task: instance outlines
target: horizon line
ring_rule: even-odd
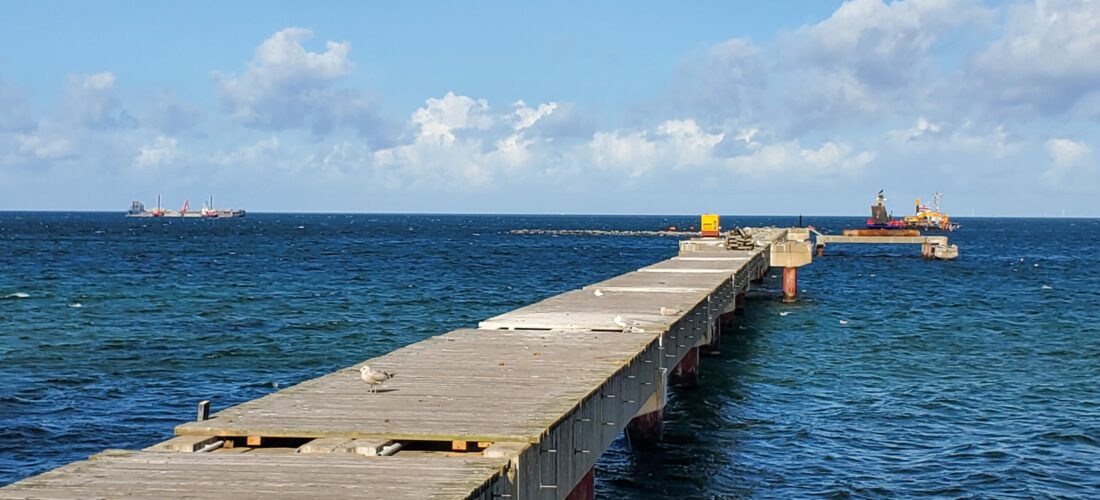
[[[526,213],[510,212],[405,212],[398,211],[388,212],[374,212],[368,211],[360,212],[292,211],[245,211],[250,215],[401,215],[486,216],[582,216],[605,217],[700,217],[702,213],[592,213],[570,212],[530,212]],[[1006,215],[975,214],[971,215],[951,216],[956,219],[975,218],[1022,219],[1099,219],[1099,215]],[[866,215],[848,214],[718,214],[724,217],[768,217],[772,218],[825,217],[866,218]],[[107,214],[116,213],[124,216],[126,210],[74,210],[58,209],[40,210],[0,209],[0,214],[9,213],[42,213]]]

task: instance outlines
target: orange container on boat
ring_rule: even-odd
[[[701,222],[700,226],[701,230],[701,236],[706,237],[718,237],[720,233],[719,214],[703,214],[701,217]]]

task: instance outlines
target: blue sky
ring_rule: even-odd
[[[94,3],[42,2],[6,5],[0,24],[0,210],[123,210],[133,198],[151,203],[159,193],[171,207],[214,194],[220,204],[256,211],[626,213],[861,214],[877,189],[886,189],[896,212],[908,211],[912,198],[943,190],[946,208],[959,215],[1100,215],[1100,185],[1096,168],[1100,88],[1100,2],[1070,0],[998,3],[962,0],[853,1],[849,2],[692,3],[336,2],[319,5],[285,2]]]

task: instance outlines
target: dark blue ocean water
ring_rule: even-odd
[[[597,492],[607,498],[807,497],[1097,497],[1100,489],[1100,256],[1093,246],[1100,220],[968,219],[952,238],[963,254],[957,262],[923,262],[916,247],[835,247],[800,273],[801,302],[782,304],[774,277],[755,290],[733,334],[724,337],[721,355],[703,359],[701,388],[675,391],[666,416],[666,442],[655,451],[634,452],[618,441],[597,466]],[[233,221],[124,219],[121,214],[0,213],[0,486],[109,448],[140,448],[170,437],[173,426],[192,418],[196,401],[212,398],[215,411],[448,330],[672,256],[677,242],[668,238],[519,236],[506,231],[518,228],[650,229],[695,223],[692,217],[344,215],[253,214]],[[798,218],[726,217],[723,225],[794,225]],[[862,218],[806,218],[805,223],[836,231]]]

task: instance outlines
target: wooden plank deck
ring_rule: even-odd
[[[647,332],[657,333],[665,331],[682,316],[704,300],[710,292],[710,289],[688,290],[672,293],[635,293],[601,289],[602,296],[597,296],[594,290],[576,290],[564,293],[481,322],[478,328],[487,329],[534,329],[568,331],[622,331],[623,327],[613,321],[618,316],[628,323],[635,323]],[[667,314],[669,310],[680,311],[674,315]],[[662,308],[666,309],[666,314],[662,314]]]
[[[741,251],[728,251],[723,254],[733,254],[737,257],[729,257],[714,255],[710,252],[702,255],[680,258],[674,258],[656,263],[638,270],[642,272],[687,273],[723,273],[730,275],[742,267],[752,259],[753,252]],[[707,257],[703,255],[712,255]]]
[[[653,339],[652,335],[640,334],[575,332],[456,330],[364,362],[373,368],[397,373],[377,394],[367,394],[367,385],[361,381],[357,365],[218,412],[207,421],[182,424],[175,429],[178,435],[378,438],[435,441],[504,441],[537,442],[548,428],[615,373],[638,356]]]
[[[731,278],[720,274],[674,273],[661,274],[635,271],[627,273],[584,287],[583,289],[593,291],[598,289],[605,290],[634,291],[638,290],[655,292],[662,291],[709,291],[719,288]]]
[[[141,499],[190,498],[276,499],[285,498],[342,498],[387,499],[466,498],[489,490],[510,464],[507,458],[467,457],[366,457],[355,455],[228,453],[183,453],[136,451],[109,451],[16,483],[0,489],[0,499],[60,499],[122,497]]]

